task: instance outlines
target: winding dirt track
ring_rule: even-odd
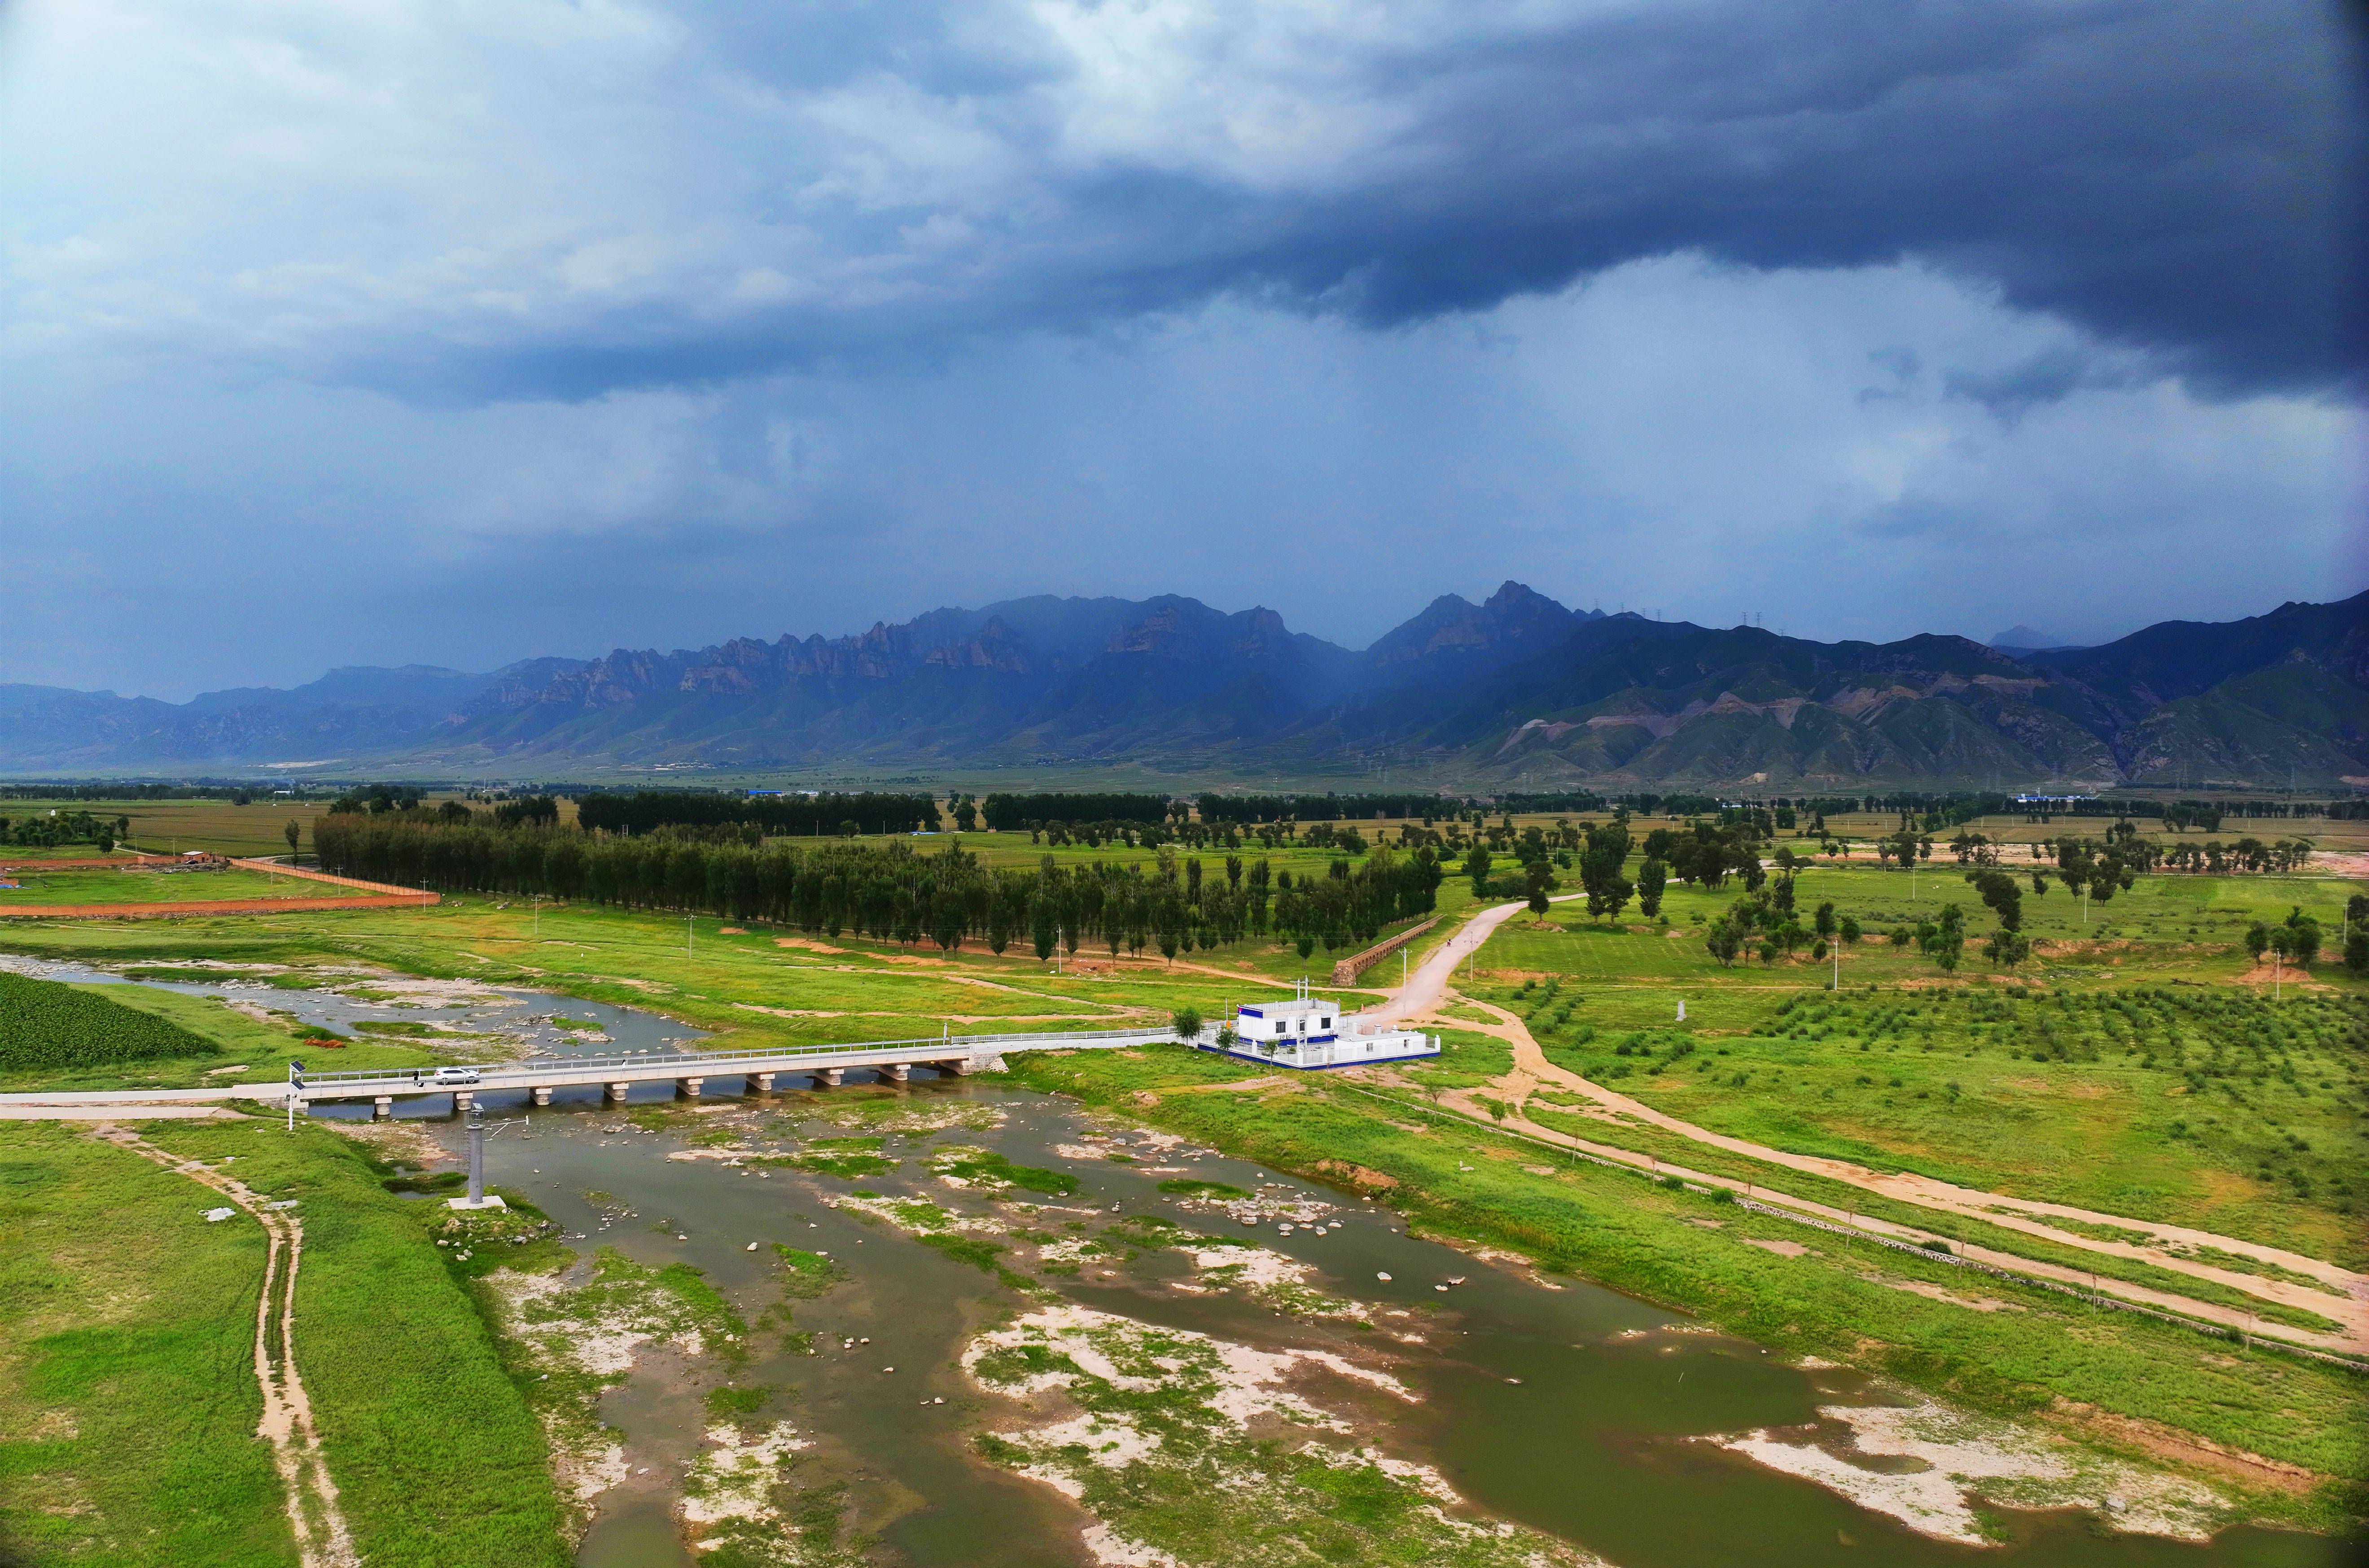
[[[1795,1154],[1722,1135],[1681,1120],[1550,1062],[1516,1014],[1452,991],[1452,970],[1525,905],[1507,904],[1481,910],[1430,955],[1379,1014],[1395,1020],[1421,1020],[1495,1036],[1514,1046],[1514,1066],[1491,1086],[1509,1103],[1508,1121],[1535,1135],[1581,1147],[1582,1141],[1537,1126],[1525,1114],[1529,1094],[1541,1084],[1582,1095],[1614,1119],[1643,1124],[1706,1146],[1832,1180],[1917,1207],[1961,1215],[2094,1253],[2136,1260],[2329,1318],[2345,1326],[2340,1335],[2280,1326],[2270,1332],[2331,1351],[2369,1353],[2369,1276],[2293,1252],[2195,1229],[1970,1189],[1926,1176],[1874,1171],[1847,1161]],[[2243,1328],[2252,1316],[2240,1310],[2100,1278],[2098,1289]],[[2312,1287],[2201,1263],[2170,1248],[2209,1246],[2315,1279],[2344,1294],[2335,1297]],[[1964,1255],[2070,1282],[2089,1277],[2077,1270],[1967,1246]],[[2099,1240],[2046,1223],[2050,1219],[2112,1227],[2153,1237],[2148,1244]],[[1483,1024],[1433,1016],[1450,999],[1489,1013],[1497,1022]],[[1841,1214],[1789,1196],[1787,1202],[1838,1219]],[[1864,1218],[1852,1217],[1862,1229],[1897,1230]],[[1717,1185],[1741,1186],[1730,1179],[1699,1176]]]
[[[291,1211],[275,1209],[242,1184],[199,1162],[185,1161],[143,1139],[132,1128],[109,1123],[94,1128],[94,1136],[156,1162],[221,1195],[262,1224],[268,1242],[265,1273],[258,1297],[254,1356],[263,1410],[258,1431],[269,1443],[286,1494],[287,1512],[303,1568],[360,1568],[360,1560],[342,1512],[338,1490],[323,1459],[319,1436],[294,1360],[295,1290],[302,1249],[302,1226]]]

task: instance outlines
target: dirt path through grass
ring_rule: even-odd
[[[1542,1084],[1576,1093],[1607,1110],[1709,1147],[1833,1180],[1918,1207],[1962,1215],[2087,1252],[2141,1261],[2337,1321],[2346,1326],[2342,1336],[2281,1329],[2327,1349],[2356,1354],[2369,1352],[2369,1276],[2299,1253],[2194,1229],[1968,1189],[1928,1177],[1875,1171],[1843,1160],[1791,1153],[1697,1127],[1556,1065],[1547,1059],[1518,1016],[1504,1008],[1461,996],[1452,987],[1453,969],[1525,905],[1511,903],[1482,910],[1432,953],[1378,1015],[1402,1021],[1423,1019],[1451,1001],[1485,1012],[1497,1021],[1488,1024],[1429,1017],[1426,1021],[1495,1036],[1514,1047],[1513,1068],[1491,1085],[1526,1131],[1576,1143],[1532,1124],[1521,1113],[1530,1093]],[[2317,1279],[2342,1293],[2341,1299],[2303,1285],[2213,1266],[2166,1249],[2177,1245],[2214,1247]],[[2232,1308],[2170,1296],[2118,1281],[2113,1292],[2235,1326],[2247,1327],[2248,1315]],[[2113,1227],[2151,1235],[2161,1246],[2104,1241],[2046,1224],[2049,1218]],[[2085,1279],[2079,1272],[2008,1254],[1987,1256],[1969,1247],[1966,1255],[2049,1277]]]
[[[1915,1228],[1788,1194],[1778,1188],[1700,1171],[1616,1146],[1596,1143],[1531,1121],[1517,1102],[1500,1118],[1481,1102],[1479,1090],[1442,1091],[1438,1102],[1475,1120],[1484,1119],[1533,1139],[1702,1186],[1722,1187],[1825,1220],[1919,1245],[1946,1241],[1955,1255],[2016,1274],[2043,1278],[2190,1317],[2339,1354],[2358,1354],[2364,1346],[2357,1333],[2327,1333],[2279,1323],[2266,1332],[2253,1315],[2234,1308],[1971,1243],[1950,1240]],[[1495,1085],[1502,1093],[1519,1074],[1517,1070]],[[2312,1308],[2322,1316],[2338,1316],[2323,1305]]]
[[[1515,1047],[1514,1068],[1492,1084],[1528,1131],[1535,1127],[1521,1112],[1531,1092],[1542,1083],[1578,1093],[1602,1107],[1707,1146],[1826,1178],[1920,1207],[1961,1215],[2089,1252],[2138,1260],[2329,1318],[2346,1325],[2342,1336],[2283,1327],[2278,1332],[2337,1352],[2369,1353],[2369,1278],[2320,1260],[2190,1229],[1974,1191],[1928,1178],[1875,1172],[1846,1161],[1793,1154],[1701,1128],[1596,1083],[1548,1060],[1517,1016],[1493,1004],[1458,998],[1497,1017],[1496,1024],[1459,1024],[1455,1026],[1494,1035]],[[2052,1227],[2002,1208],[2038,1212],[2153,1233],[2163,1241],[2215,1245],[2323,1279],[2347,1292],[2341,1300],[2303,1286],[2215,1267],[2159,1248],[2099,1240]],[[2113,1281],[2110,1291],[2234,1326],[2249,1327],[2249,1315],[2237,1310]],[[2080,1271],[1967,1246],[1963,1254],[2001,1266],[2073,1282],[2088,1278]],[[1788,1196],[1787,1202],[1840,1219],[1840,1213]],[[1852,1216],[1852,1222],[1881,1230],[1875,1222]]]
[[[1402,1022],[1431,1013],[1442,1006],[1449,995],[1454,968],[1480,948],[1504,921],[1528,907],[1516,901],[1476,910],[1459,930],[1429,952],[1398,989],[1384,988],[1388,1001],[1360,1015],[1376,1021]],[[1568,902],[1585,897],[1582,893],[1551,898],[1550,903]]]
[[[277,1209],[237,1180],[196,1162],[183,1160],[143,1139],[134,1131],[116,1123],[95,1127],[94,1136],[156,1162],[221,1195],[261,1223],[268,1239],[265,1276],[258,1296],[254,1355],[263,1412],[258,1431],[269,1444],[286,1493],[287,1511],[303,1568],[360,1568],[360,1561],[341,1508],[338,1490],[322,1456],[320,1439],[293,1356],[296,1283],[302,1251],[302,1224],[290,1210]]]

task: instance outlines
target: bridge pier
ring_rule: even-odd
[[[876,1070],[884,1081],[903,1084],[910,1082],[910,1063],[889,1063],[882,1065]]]
[[[374,1120],[383,1120],[391,1119],[393,1116],[393,1095],[381,1095],[373,1098],[372,1106],[372,1116]]]
[[[949,1077],[964,1075],[968,1070],[968,1058],[956,1058],[926,1064]]]
[[[452,1093],[454,1114],[466,1114],[474,1101],[474,1092],[466,1090],[457,1090]]]
[[[604,1096],[607,1102],[612,1104],[621,1104],[624,1102],[631,1085],[629,1082],[612,1082],[605,1084]]]
[[[845,1070],[838,1068],[818,1069],[813,1075],[817,1087],[837,1087],[842,1085]]]
[[[686,1077],[675,1080],[677,1093],[685,1097],[700,1097],[704,1079],[698,1077]]]
[[[532,1087],[532,1104],[539,1106],[547,1106],[552,1103],[553,1088],[547,1084]]]
[[[770,1094],[773,1093],[776,1073],[768,1071],[747,1074],[747,1092],[753,1094]]]

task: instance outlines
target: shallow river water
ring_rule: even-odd
[[[1184,1163],[1193,1176],[1331,1209],[1338,1229],[1243,1227],[1219,1211],[1187,1220],[1314,1265],[1315,1286],[1372,1305],[1378,1323],[1418,1325],[1426,1346],[1392,1345],[1392,1369],[1422,1400],[1393,1413],[1382,1447],[1432,1465],[1478,1507],[1574,1542],[1624,1568],[1705,1568],[1711,1564],[1946,1563],[1980,1556],[2022,1568],[2073,1564],[2319,1567],[2340,1560],[2327,1541],[2249,1528],[2223,1531],[2211,1545],[2101,1532],[2094,1516],[2074,1512],[2006,1514],[2009,1543],[1987,1550],[1928,1539],[1813,1482],[1782,1475],[1697,1437],[1814,1422],[1819,1405],[1888,1401],[1858,1373],[1791,1367],[1754,1345],[1697,1331],[1667,1312],[1575,1280],[1547,1281],[1405,1233],[1386,1207],[1210,1153]],[[692,1262],[753,1316],[775,1278],[762,1242],[825,1252],[852,1270],[850,1283],[796,1311],[821,1354],[763,1356],[730,1377],[796,1390],[794,1420],[818,1445],[808,1459],[847,1481],[853,1518],[894,1560],[924,1568],[1085,1562],[1076,1511],[1053,1491],[974,1458],[968,1438],[995,1410],[958,1367],[964,1345],[1018,1302],[989,1276],[827,1202],[855,1189],[944,1198],[913,1156],[951,1140],[993,1148],[1016,1162],[1073,1172],[1083,1183],[1074,1198],[1045,1200],[1047,1213],[1084,1207],[1182,1216],[1152,1170],[1063,1155],[1106,1124],[1061,1099],[995,1085],[950,1082],[909,1086],[908,1098],[991,1110],[1001,1125],[886,1140],[898,1172],[853,1181],[672,1158],[687,1147],[675,1133],[603,1133],[621,1124],[591,1104],[535,1115],[528,1137],[488,1144],[488,1179],[522,1191],[565,1225],[650,1265]],[[603,1413],[626,1434],[635,1477],[606,1500],[578,1560],[588,1568],[691,1562],[670,1514],[681,1471],[700,1446],[702,1392],[726,1374],[662,1357],[610,1397]],[[1127,1269],[1046,1281],[1087,1308],[1257,1346],[1341,1345],[1352,1332],[1282,1316],[1238,1294],[1186,1294],[1172,1287],[1190,1268],[1164,1253]],[[799,1096],[776,1112],[793,1138],[844,1135],[848,1127],[802,1120]],[[603,1192],[636,1217],[606,1228],[585,1191]]]
[[[1388,1207],[1207,1151],[1172,1146],[1053,1095],[917,1072],[904,1089],[877,1084],[706,1104],[647,1131],[633,1125],[634,1106],[674,1103],[668,1084],[641,1085],[622,1113],[586,1088],[535,1110],[520,1095],[485,1094],[488,1113],[514,1122],[486,1145],[487,1180],[528,1196],[565,1228],[580,1253],[607,1244],[645,1265],[693,1265],[751,1321],[781,1297],[775,1242],[828,1254],[850,1277],[794,1311],[813,1354],[762,1333],[743,1365],[649,1346],[600,1412],[623,1436],[627,1476],[601,1496],[578,1558],[584,1568],[668,1568],[697,1562],[676,1520],[683,1474],[702,1452],[705,1395],[723,1382],[787,1390],[782,1408],[803,1439],[798,1483],[841,1487],[846,1516],[877,1560],[921,1568],[1014,1568],[1094,1562],[1080,1534],[1092,1521],[1058,1491],[979,1458],[973,1437],[1011,1419],[1013,1408],[962,1370],[963,1350],[987,1328],[1043,1305],[847,1205],[859,1193],[981,1207],[924,1165],[932,1152],[962,1144],[1078,1177],[1073,1196],[1007,1194],[1006,1219],[1047,1230],[1155,1214],[1306,1264],[1311,1288],[1364,1304],[1371,1329],[1285,1314],[1250,1292],[1196,1287],[1190,1256],[1167,1250],[1038,1276],[1076,1306],[1266,1350],[1313,1349],[1382,1360],[1415,1401],[1368,1401],[1358,1437],[1394,1456],[1433,1467],[1475,1510],[1558,1537],[1623,1568],[1997,1562],[2004,1568],[2334,1568],[2349,1549],[2318,1538],[2246,1528],[2222,1530],[2209,1544],[2108,1531],[2092,1512],[1986,1510],[2003,1543],[1984,1547],[1941,1539],[1704,1438],[1816,1423],[1820,1406],[1902,1404],[1907,1397],[1845,1369],[1804,1368],[1622,1295],[1409,1236]],[[576,1049],[577,1035],[538,1022],[553,1014],[598,1021],[609,1041],[583,1048],[664,1048],[692,1032],[649,1013],[509,990],[499,1001],[442,1016],[529,1034],[535,1050]],[[727,1130],[742,1147],[795,1150],[815,1139],[878,1132],[895,1170],[848,1180],[717,1158]],[[422,1014],[305,991],[276,991],[269,1001],[322,1024]],[[1179,1173],[1257,1193],[1260,1222],[1157,1189]],[[464,1136],[444,1095],[399,1101],[398,1111],[454,1153]],[[316,1116],[367,1116],[366,1106],[323,1106]]]

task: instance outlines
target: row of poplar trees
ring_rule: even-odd
[[[1272,871],[1267,861],[1230,855],[1212,869],[1163,845],[1155,862],[1059,866],[1049,855],[1034,870],[989,868],[955,841],[937,853],[917,855],[908,844],[744,842],[666,830],[627,837],[549,826],[449,823],[403,813],[321,817],[312,825],[320,864],[333,873],[406,886],[548,898],[634,909],[666,910],[908,943],[929,941],[947,950],[970,938],[1001,954],[1014,941],[1028,942],[1041,957],[1091,944],[1138,954],[1153,946],[1165,956],[1254,939],[1291,941],[1305,957],[1317,946],[1363,945],[1391,923],[1431,912],[1443,872],[1429,851],[1377,850],[1356,867],[1336,859],[1322,876]]]

